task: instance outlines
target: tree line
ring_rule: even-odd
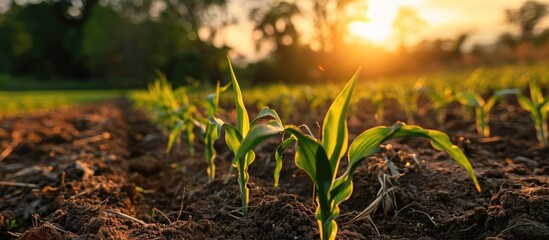
[[[249,65],[241,75],[250,82],[257,83],[272,82],[306,82],[336,80],[347,74],[359,65],[365,66],[367,76],[375,77],[393,74],[412,73],[487,64],[497,64],[520,61],[532,61],[549,57],[549,30],[536,31],[539,24],[547,15],[547,4],[529,0],[517,9],[509,9],[504,12],[508,23],[516,27],[519,34],[506,33],[501,36],[496,44],[491,46],[476,45],[470,53],[463,53],[463,45],[470,33],[463,33],[452,39],[425,40],[413,45],[407,44],[407,38],[423,25],[413,9],[403,7],[393,25],[402,45],[395,51],[389,51],[366,42],[348,39],[347,28],[349,23],[363,16],[368,7],[366,1],[350,0],[337,0],[269,1],[251,0],[246,2],[253,7],[237,13],[227,10],[228,0],[74,0],[70,1],[44,0],[39,1],[14,1],[0,16],[0,78],[27,77],[41,79],[69,79],[82,82],[100,79],[113,86],[126,87],[139,87],[154,79],[156,69],[163,72],[171,79],[182,83],[228,81],[225,77],[227,68],[226,56],[231,48],[213,44],[221,29],[239,21],[235,14],[245,15],[244,21],[250,21],[254,26],[253,38],[257,49],[268,48],[271,53],[266,57]],[[501,56],[495,63],[493,55]]]

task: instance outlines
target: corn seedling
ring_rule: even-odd
[[[385,98],[383,90],[383,86],[381,82],[379,82],[374,84],[370,87],[371,91],[369,92],[363,91],[366,93],[365,94],[364,98],[367,99],[374,108],[375,109],[375,113],[374,117],[378,125],[383,123],[384,119],[384,108]]]
[[[392,97],[397,101],[402,108],[406,116],[406,121],[410,124],[415,124],[415,118],[414,116],[417,111],[418,100],[424,87],[424,78],[419,78],[410,89],[402,86],[397,86],[399,85],[393,87]]]
[[[273,121],[268,125],[257,126],[256,134],[249,134],[247,138],[242,141],[240,148],[236,153],[237,157],[245,156],[246,152],[253,148],[267,137],[276,135],[283,131],[293,136],[282,143],[277,152],[282,152],[284,147],[290,146],[293,141],[297,144],[295,163],[309,175],[315,186],[317,208],[316,209],[316,217],[319,228],[321,240],[332,240],[336,238],[338,228],[335,219],[340,215],[339,205],[351,196],[353,188],[352,177],[359,164],[368,157],[378,152],[381,144],[391,139],[410,136],[430,139],[433,147],[438,150],[445,150],[460,165],[466,169],[478,190],[480,191],[480,187],[476,178],[472,167],[467,158],[459,148],[452,144],[448,136],[442,132],[424,129],[418,126],[406,125],[402,123],[398,123],[390,127],[375,127],[364,132],[360,135],[348,146],[348,132],[346,118],[349,105],[356,80],[359,76],[357,72],[334,101],[327,112],[323,123],[321,139],[316,139],[312,136],[301,132],[297,127],[291,126],[281,127],[279,122]],[[348,154],[349,164],[345,173],[337,177],[338,168],[341,160],[346,153],[349,148]],[[281,154],[276,154],[278,159]],[[280,173],[275,171],[275,175]]]
[[[169,152],[174,142],[183,137],[186,143],[188,153],[191,157],[195,155],[194,145],[195,135],[193,131],[196,125],[195,118],[194,120],[193,115],[196,111],[195,107],[188,102],[188,98],[185,93],[186,89],[182,88],[178,88],[175,93],[177,97],[179,95],[183,103],[173,112],[177,119],[171,126],[171,130],[169,136],[166,152]]]
[[[180,135],[185,139],[188,151],[191,156],[194,156],[194,142],[195,136],[193,130],[195,126],[195,121],[192,116],[198,113],[197,109],[190,103],[186,87],[181,87],[174,90],[163,74],[158,73],[158,79],[148,86],[149,99],[148,106],[153,114],[155,120],[169,136],[166,152],[169,152],[175,142],[179,140]]]
[[[231,64],[229,59],[230,72],[231,74],[231,83],[233,87],[236,112],[237,113],[236,126],[224,122],[220,119],[216,118],[212,118],[212,122],[225,129],[225,140],[228,147],[235,155],[232,161],[232,165],[238,170],[238,181],[241,193],[242,209],[242,213],[247,213],[249,198],[249,190],[247,184],[249,178],[248,169],[249,165],[254,161],[255,155],[253,148],[248,146],[248,138],[255,139],[254,146],[264,141],[267,137],[260,137],[266,134],[280,133],[281,121],[277,113],[268,107],[264,107],[258,114],[254,120],[250,121],[243,99],[242,94]],[[258,120],[266,117],[270,117],[274,119],[264,124],[258,124]],[[228,177],[230,177],[232,170],[232,166],[229,172]]]
[[[215,159],[217,155],[214,145],[215,141],[219,138],[219,125],[215,123],[210,121],[210,119],[214,119],[216,114],[219,107],[219,99],[220,93],[226,90],[230,86],[228,85],[221,87],[219,81],[216,86],[215,94],[214,92],[206,96],[207,108],[207,118],[202,118],[201,121],[194,123],[201,129],[202,137],[205,147],[204,152],[204,156],[208,164],[207,172],[209,180],[212,181],[215,179]]]
[[[453,90],[447,86],[443,86],[439,84],[432,88],[429,88],[427,92],[427,96],[431,101],[433,105],[432,105],[436,115],[436,121],[439,127],[443,127],[446,119],[446,106],[456,100]]]
[[[548,121],[549,103],[549,96],[544,97],[541,91],[539,81],[537,78],[531,78],[529,82],[530,92],[530,98],[527,97],[521,94],[517,94],[518,101],[522,108],[530,112],[535,124],[536,134],[538,141],[544,146],[549,146],[548,138],[549,134],[547,122]]]
[[[481,82],[481,78],[480,78],[485,71],[484,68],[477,68],[466,78],[463,84],[463,91],[461,92],[469,92],[477,90],[480,87],[479,84]],[[473,118],[474,107],[467,105],[462,104],[461,107],[462,114],[463,116],[463,120],[467,122],[472,122]]]
[[[470,92],[464,92],[458,94],[457,99],[461,104],[465,106],[472,107],[475,109],[475,121],[477,132],[481,137],[489,137],[490,135],[489,121],[490,117],[490,110],[494,107],[496,102],[503,97],[508,95],[512,95],[517,93],[517,89],[506,89],[495,92],[486,102],[478,93]]]

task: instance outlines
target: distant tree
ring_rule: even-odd
[[[464,43],[466,42],[469,36],[469,34],[467,33],[462,33],[460,34],[459,34],[454,42],[450,50],[450,56],[456,58],[460,57],[462,55]]]
[[[510,33],[502,33],[498,38],[497,42],[501,45],[509,48],[514,49],[518,46],[518,39]]]
[[[285,1],[281,1],[271,8],[262,16],[258,16],[260,10],[256,8],[250,13],[250,17],[256,24],[254,32],[258,34],[254,34],[256,42],[256,48],[259,49],[263,43],[272,44],[274,45],[275,52],[283,51],[284,46],[297,45],[299,40],[299,36],[294,23],[294,17],[300,13],[300,12],[296,5]]]
[[[185,75],[196,80],[205,80],[213,83],[224,78],[224,70],[228,48],[224,47],[218,48],[213,46],[212,41],[216,38],[217,28],[225,26],[233,22],[223,13],[227,0],[144,0],[140,1],[128,0],[120,0],[116,1],[108,1],[109,6],[131,22],[138,25],[149,26],[153,25],[155,29],[149,29],[149,33],[157,34],[157,36],[148,35],[149,46],[152,42],[162,41],[162,45],[157,47],[160,52],[149,52],[163,64],[151,65],[165,72],[170,80],[176,77],[180,79]],[[209,33],[207,37],[201,38],[199,32],[206,28]],[[138,31],[148,31],[145,29],[134,29]],[[217,26],[212,26],[217,20]]]
[[[518,27],[520,31],[521,36],[521,40],[526,41],[531,41],[534,35],[535,27],[539,24],[541,20],[547,16],[548,12],[548,4],[535,1],[526,1],[520,8],[516,9],[507,9],[505,12],[507,22]]]
[[[252,65],[254,82],[301,82],[310,80],[310,69],[316,66],[311,60],[313,53],[310,48],[300,43],[300,35],[294,23],[297,17],[303,17],[301,11],[295,4],[288,1],[279,1],[277,0],[268,5],[264,5],[253,9],[250,13],[250,19],[255,23],[254,34],[254,38],[257,50],[264,46],[268,46],[272,47],[272,54],[267,59]]]
[[[368,8],[367,1],[361,0],[308,0],[304,1],[299,1],[298,5],[308,21],[312,23],[315,37],[315,41],[319,44],[321,52],[337,52],[340,47],[342,46],[344,37],[350,22],[357,20],[363,20],[367,9]]]
[[[0,70],[15,76],[21,76],[47,78],[73,78],[84,79],[89,75],[85,67],[85,61],[79,53],[82,34],[81,29],[89,17],[89,12],[82,9],[76,9],[70,1],[43,0],[22,5],[17,4],[19,0],[12,3],[8,11],[0,15],[0,31],[1,35],[0,46]],[[97,3],[97,0],[89,0],[86,4],[92,5]]]
[[[417,34],[427,24],[425,20],[419,16],[416,9],[408,6],[401,6],[398,10],[397,16],[395,18],[392,25],[398,37],[401,49],[405,49],[405,48],[409,43],[410,38],[415,34]]]

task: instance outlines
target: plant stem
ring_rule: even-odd
[[[414,114],[415,113],[412,110],[406,111],[407,124],[412,125],[416,124],[415,123]]]
[[[335,240],[337,235],[337,228],[338,230],[337,223],[333,220],[325,220],[327,219],[322,220],[317,218],[317,222],[319,226],[319,229],[321,240]]]
[[[547,123],[547,119],[544,119],[540,116],[532,116],[534,117],[536,132],[537,137],[542,146],[549,146],[549,143],[547,139],[547,136],[549,136],[549,132]]]
[[[384,109],[382,104],[381,104],[376,108],[376,112],[375,116],[376,122],[378,125],[382,125],[384,120]]]
[[[215,170],[216,168],[214,163],[213,165],[213,159],[211,159],[208,165],[207,171],[208,177],[210,182],[214,180],[215,180]]]
[[[444,107],[440,107],[442,108],[438,108],[435,110],[436,114],[436,120],[439,127],[443,128],[444,126],[445,121],[446,117],[446,112]]]
[[[490,136],[489,119],[489,113],[484,111],[482,108],[475,108],[476,120],[476,126],[478,134],[483,138],[488,137]]]
[[[242,213],[245,214],[248,212],[249,190],[248,186],[247,188],[247,183],[249,175],[245,169],[239,169],[238,178],[238,182],[240,187],[241,193],[241,195]]]
[[[470,122],[472,118],[472,107],[464,105],[461,106],[461,107],[463,118],[465,122]]]

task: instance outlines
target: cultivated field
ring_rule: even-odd
[[[173,88],[162,75],[145,91],[128,93],[127,97],[76,106],[57,108],[59,102],[49,105],[43,100],[51,97],[24,97],[15,105],[15,95],[2,94],[0,134],[0,239],[352,239],[549,239],[549,148],[548,144],[549,78],[546,67],[514,67],[500,69],[478,69],[472,72],[368,82],[356,74],[346,83],[318,86],[273,85],[241,90],[236,76],[231,72],[231,83],[206,91],[197,91],[191,87]],[[97,100],[99,95],[111,98],[119,95],[113,92],[103,95],[98,93],[67,95]],[[77,103],[70,96],[60,102]],[[34,109],[50,110],[29,114]]]

